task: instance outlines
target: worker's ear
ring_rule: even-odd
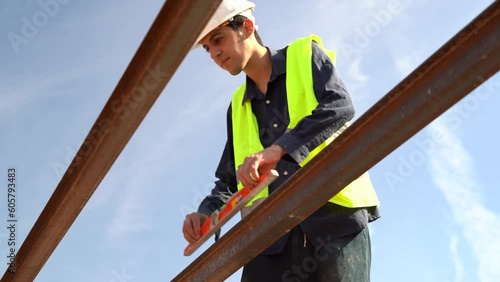
[[[249,37],[253,34],[255,27],[253,22],[249,19],[245,19],[242,26],[242,30],[245,36],[245,39]]]

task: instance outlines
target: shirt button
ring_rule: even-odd
[[[277,122],[276,124],[275,122],[273,125],[274,128],[277,128],[278,126]]]
[[[284,171],[283,173],[285,176],[288,175],[288,171]]]
[[[266,104],[270,104],[270,100],[266,100],[265,102]]]

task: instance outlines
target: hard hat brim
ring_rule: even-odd
[[[238,15],[242,15],[251,20],[255,25],[255,19],[252,14],[255,7],[254,3],[247,1],[237,1],[239,5],[230,5],[233,3],[227,3],[223,2],[216,11],[212,17],[197,38],[194,45],[191,50],[195,49],[201,46],[199,43],[205,36],[217,28],[224,23],[230,20],[234,17]]]

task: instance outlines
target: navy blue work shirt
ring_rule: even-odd
[[[286,91],[286,53],[287,47],[277,50],[266,47],[268,49],[272,64],[272,72],[267,86],[267,93],[262,93],[247,75],[246,80],[246,91],[242,104],[247,99],[251,101],[252,109],[258,121],[260,139],[264,148],[276,144],[282,147],[287,153],[278,163],[276,169],[280,175],[269,187],[269,194],[275,190],[300,168],[299,163],[303,161],[313,149],[323,142],[354,116],[354,108],[350,95],[327,54],[314,42],[312,48],[312,70],[314,91],[319,104],[311,115],[304,117],[291,131],[286,132],[289,120]],[[368,222],[372,221],[379,217],[377,208],[348,208],[328,202],[302,222],[300,226],[310,242],[315,246],[323,242],[358,232],[367,227]],[[217,195],[228,192],[233,193],[237,192],[237,184],[234,160],[232,125],[232,113],[230,105],[227,115],[227,141],[215,175],[219,180],[215,182],[215,187],[199,206],[198,212],[209,215],[224,204]],[[285,246],[288,235],[286,234],[261,254],[275,254],[281,252]]]

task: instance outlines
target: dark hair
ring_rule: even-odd
[[[247,18],[247,17],[240,15],[236,15],[228,22],[228,26],[232,28],[233,30],[238,31],[240,30],[243,24],[243,23]],[[254,30],[254,34],[257,41],[261,46],[264,46],[260,37],[257,31],[258,30]]]

